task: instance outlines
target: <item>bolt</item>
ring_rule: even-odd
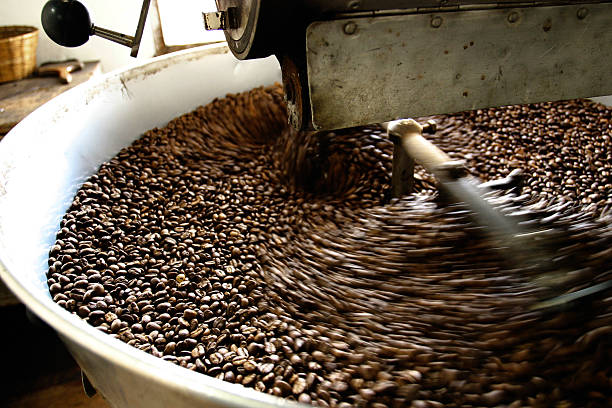
[[[357,30],[357,24],[351,21],[351,22],[346,23],[343,28],[344,33],[347,35],[354,35]]]
[[[436,122],[432,120],[428,120],[423,126],[422,124],[422,133],[429,134],[435,134],[437,130],[437,126]]]
[[[584,7],[581,7],[581,8],[577,10],[577,18],[582,20],[583,19],[588,15],[588,9]]]
[[[515,10],[508,15],[507,20],[509,23],[513,23],[517,22],[519,18],[519,15]]]
[[[433,16],[431,20],[431,26],[434,28],[438,28],[442,25],[443,19],[442,21],[442,17],[438,16]]]
[[[354,0],[356,1],[351,1],[348,3],[348,7],[350,10],[354,10],[359,9],[361,5],[360,2],[361,1]]]

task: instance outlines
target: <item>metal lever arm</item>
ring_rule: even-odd
[[[519,232],[519,227],[497,211],[487,202],[482,198],[482,192],[476,187],[477,183],[468,176],[462,161],[453,160],[445,153],[422,136],[423,128],[420,124],[411,119],[388,122],[387,128],[389,135],[399,138],[403,151],[436,177],[447,192],[456,200],[464,203],[470,207],[479,223],[487,227],[492,231],[505,237],[510,238]]]
[[[530,306],[530,310],[544,310],[563,307],[573,302],[585,299],[612,289],[612,280],[589,286],[581,290],[564,293],[567,286],[573,284],[578,271],[573,271],[564,268],[556,269],[552,262],[555,248],[542,241],[550,231],[526,231],[512,219],[505,216],[498,211],[484,199],[483,195],[488,189],[479,187],[476,179],[467,175],[461,162],[455,161],[422,136],[423,126],[410,119],[391,122],[387,124],[388,133],[399,141],[405,155],[410,157],[436,176],[444,189],[457,201],[466,204],[479,224],[487,227],[487,231],[509,250],[507,256],[518,267],[537,272],[533,281],[536,285],[548,289],[547,297]]]
[[[151,0],[143,0],[140,16],[135,35],[131,36],[100,27],[98,27],[91,23],[89,14],[85,6],[76,0],[49,0],[44,6],[42,11],[41,20],[44,30],[51,39],[58,44],[67,47],[76,47],[85,44],[92,34],[131,48],[131,56],[136,57],[138,53]]]

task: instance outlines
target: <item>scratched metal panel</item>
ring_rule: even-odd
[[[404,117],[415,117],[439,113],[448,113],[485,107],[612,94],[612,3],[601,4],[483,10],[339,20],[312,23],[307,30],[307,58],[310,94],[313,114],[313,123],[316,129],[333,129],[378,122]]]

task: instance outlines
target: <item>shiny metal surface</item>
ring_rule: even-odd
[[[235,384],[231,384],[190,371],[147,354],[100,332],[54,303],[49,294],[46,282],[47,256],[62,218],[80,184],[95,171],[101,163],[110,158],[148,129],[163,125],[173,118],[225,94],[247,90],[257,86],[271,84],[280,79],[280,68],[276,60],[238,61],[222,46],[200,48],[164,57],[128,70],[111,73],[70,90],[40,108],[17,125],[0,143],[0,276],[9,288],[30,310],[56,330],[94,386],[107,400],[112,407],[263,407],[295,405]]]
[[[261,39],[260,33],[262,29],[258,26],[260,17],[261,7],[262,0],[216,0],[217,8],[219,12],[225,13],[228,20],[227,28],[224,31],[229,47],[234,55],[239,59],[256,58],[271,55],[271,53],[260,53],[257,49],[266,45],[261,43],[266,40]],[[272,20],[269,24],[273,24]]]

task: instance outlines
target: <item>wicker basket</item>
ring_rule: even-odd
[[[38,28],[27,26],[0,26],[0,83],[9,81],[18,80],[32,75],[36,67],[36,52],[38,40]]]

